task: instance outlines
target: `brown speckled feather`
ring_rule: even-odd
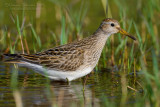
[[[83,65],[84,61],[84,55],[88,50],[89,49],[95,45],[93,42],[97,41],[96,40],[95,38],[86,38],[86,39],[73,43],[68,44],[59,46],[48,50],[37,53],[32,55],[24,54],[18,54],[19,58],[17,58],[18,60],[28,62],[35,64],[38,64],[48,68],[49,69],[53,69],[59,71],[74,71],[82,65]],[[92,42],[88,42],[88,41],[92,39]]]

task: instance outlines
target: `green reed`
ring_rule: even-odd
[[[65,20],[66,20],[64,15],[62,13],[61,26],[62,24],[61,30],[60,41],[60,45],[66,44],[68,41],[65,29],[66,29],[65,26]]]
[[[41,39],[40,39],[32,25],[30,25],[30,26],[32,33],[33,37],[31,38],[35,39],[39,47],[41,47]],[[37,45],[36,46],[35,41],[33,41],[34,50],[36,53],[36,49]]]
[[[119,34],[115,35],[108,40],[104,49],[102,53],[102,56],[98,66],[96,66],[96,71],[102,72],[100,68],[106,67],[110,67],[111,63],[114,65],[120,65],[119,69],[120,71],[119,73],[122,78],[121,85],[123,85],[123,94],[126,92],[125,98],[121,103],[124,107],[127,102],[128,92],[126,91],[128,84],[129,79],[123,75],[133,72],[135,67],[137,74],[140,70],[143,74],[143,84],[142,84],[144,92],[143,97],[140,95],[136,95],[137,97],[136,102],[129,106],[154,106],[158,107],[160,104],[160,83],[159,62],[159,58],[158,56],[160,52],[159,33],[160,29],[158,25],[159,21],[159,15],[160,9],[159,5],[160,1],[158,0],[147,0],[149,1],[142,0],[132,4],[138,3],[138,5],[133,7],[133,5],[127,1],[123,0],[122,1],[116,0],[107,2],[103,0],[101,2],[106,16],[116,18],[114,19],[119,19],[121,26],[136,37],[137,41],[135,42],[126,37],[124,38]],[[89,3],[84,1],[80,2],[79,9],[74,10],[74,6],[69,6],[66,0],[64,2],[57,0],[49,0],[56,6],[61,10],[54,10],[61,15],[60,20],[59,18],[60,26],[52,25],[60,28],[59,34],[51,29],[51,35],[46,35],[50,37],[48,38],[54,39],[55,45],[64,44],[74,41],[76,39],[82,39],[83,35],[83,26],[91,26],[89,24],[94,23],[91,19],[88,12],[92,7],[88,7]],[[16,15],[15,22],[16,34],[12,34],[8,29],[2,30],[1,31],[0,43],[4,50],[9,46],[10,53],[14,53],[17,48],[22,51],[27,50],[27,46],[24,41],[29,44],[29,51],[33,48],[34,52],[40,51],[37,49],[43,45],[48,44],[48,42],[41,41],[46,37],[40,37],[35,28],[35,23],[30,24],[27,27],[27,20],[22,30],[22,24],[24,19],[24,15],[21,19],[18,14]],[[103,106],[116,106],[115,102],[109,100],[106,95],[102,95],[101,100]],[[13,89],[17,89],[18,82],[17,71],[12,73],[11,82],[11,86]],[[53,92],[50,90],[50,82],[47,78],[46,86],[48,93],[48,97],[55,99],[52,95]],[[87,17],[90,21],[90,23],[85,25],[83,25]],[[152,61],[152,65],[149,65],[148,57],[150,57]],[[103,85],[101,82],[95,79],[98,84]],[[114,14],[114,9],[119,12]],[[98,23],[102,20],[99,20],[95,23]],[[151,70],[148,66],[152,66]],[[94,74],[99,78],[96,73]],[[136,80],[136,76],[133,78]],[[125,83],[122,80],[126,80]],[[82,100],[81,103],[85,103]],[[106,18],[104,16],[102,19]],[[138,94],[140,92],[135,92]]]
[[[160,82],[159,77],[160,79],[159,75],[159,71],[157,57],[154,50],[152,50],[152,56],[153,68],[151,73],[144,64],[143,60],[141,60],[142,71],[143,71],[145,79],[144,82],[145,80],[144,89],[145,95],[144,97],[145,101],[143,102],[147,102],[149,103],[145,105],[147,106],[147,105],[149,106],[153,106],[158,107],[160,104],[159,100],[160,96],[160,84],[159,80]]]
[[[16,107],[22,107],[23,105],[22,98],[20,97],[22,97],[20,92],[18,88],[18,72],[17,68],[18,68],[15,64],[12,70],[13,71],[11,77],[11,85],[10,85],[13,92],[13,96],[15,101]]]

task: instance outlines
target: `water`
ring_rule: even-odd
[[[120,36],[115,35],[114,42],[116,46],[112,46],[113,37],[107,44],[106,49],[108,53],[102,54],[102,56],[105,60],[105,62],[101,59],[99,63],[99,69],[94,71],[86,77],[81,78],[68,83],[57,82],[51,81],[29,69],[23,68],[18,68],[18,75],[17,88],[19,93],[22,100],[22,104],[26,107],[40,107],[56,105],[59,107],[61,106],[65,107],[72,106],[91,106],[96,107],[106,105],[107,101],[115,103],[118,107],[124,101],[122,101],[127,94],[125,105],[132,105],[132,103],[136,103],[139,96],[143,96],[142,88],[139,84],[143,83],[143,74],[139,73],[134,77],[133,70],[127,73],[127,69],[123,70],[124,69],[119,69],[119,65],[123,68],[122,61],[123,59],[126,64],[130,54],[128,54],[128,58],[125,59],[123,55],[125,47],[121,48],[115,56],[118,56],[117,61],[115,57],[115,63],[118,65],[114,67],[110,66],[112,63],[111,55],[115,53],[118,45],[116,44],[121,44],[122,40]],[[89,0],[83,3],[82,1],[76,0],[66,0],[62,1],[58,0],[40,1],[32,0],[28,0],[24,2],[21,0],[1,0],[0,8],[0,50],[0,54],[4,53],[10,45],[14,46],[14,42],[18,36],[16,21],[17,23],[17,16],[18,16],[20,25],[21,27],[23,20],[23,16],[25,16],[24,33],[27,39],[26,39],[31,54],[40,51],[53,47],[60,44],[60,40],[64,38],[60,38],[61,32],[61,18],[62,12],[66,17],[66,22],[65,29],[66,37],[68,38],[67,42],[75,41],[79,30],[80,34],[78,35],[84,35],[81,38],[91,35],[98,27],[100,23],[105,17],[104,10],[100,1],[96,0]],[[0,107],[15,107],[16,103],[16,98],[13,93],[15,93],[11,87],[11,79],[13,72],[14,67],[13,64],[6,64],[1,61],[0,64]],[[111,1],[110,0],[110,4],[112,15],[115,19],[120,20],[119,16],[124,12],[119,12],[115,2]],[[132,3],[134,0],[131,3],[127,2],[129,8],[128,10],[132,9],[132,11],[129,11],[130,14],[125,13],[127,18],[132,20],[135,16],[139,22],[139,14],[136,13]],[[32,24],[38,37],[40,37],[42,46],[39,46],[37,41],[33,35],[32,30],[31,32],[30,24]],[[14,53],[22,53],[22,49],[19,41],[16,45]],[[73,22],[69,22],[69,14],[66,13],[67,8],[70,13],[72,17]],[[128,29],[129,24],[124,19],[123,27]],[[83,14],[86,17],[81,21],[77,21],[79,18],[79,13],[82,18]],[[126,43],[130,49],[133,40],[130,44]],[[25,53],[27,51],[26,47],[24,43]],[[5,35],[5,32],[7,36],[1,37],[1,35]],[[105,63],[106,68],[102,69]],[[135,49],[135,52],[141,49]],[[81,7],[82,3],[85,7]],[[135,66],[139,67],[139,63]],[[11,50],[6,52],[11,53]],[[136,4],[138,2],[133,2]],[[82,8],[82,11],[79,10]],[[141,0],[145,2],[147,1]],[[54,34],[56,35],[54,38]],[[129,86],[130,88],[126,88]]]
[[[122,95],[122,89],[121,78],[118,73],[109,71],[104,69],[103,71],[93,72],[86,77],[79,79],[76,80],[68,83],[51,81],[47,82],[47,78],[44,77],[36,73],[35,73],[29,69],[23,68],[19,68],[18,71],[18,88],[21,95],[22,100],[23,104],[25,107],[50,106],[55,104],[56,105],[66,107],[70,105],[83,106],[92,106],[90,105],[97,107],[104,103],[103,100],[113,101],[117,104],[120,103]],[[9,107],[10,106],[15,106],[15,100],[13,96],[13,91],[10,86],[11,82],[12,68],[15,67],[11,64],[4,64],[2,61],[0,64],[0,105]],[[133,90],[129,90],[129,97],[127,98],[127,102],[128,104],[135,103],[135,93]],[[127,81],[132,82],[132,86],[133,84],[133,77],[132,75],[128,75],[129,78],[132,79]],[[135,88],[140,90],[141,88],[137,85],[135,85]]]

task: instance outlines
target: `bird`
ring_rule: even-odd
[[[33,54],[4,54],[5,57],[9,57],[10,59],[5,61],[5,62],[18,64],[18,66],[29,68],[38,73],[52,80],[58,81],[62,81],[66,82],[67,81],[71,81],[82,77],[85,76],[91,72],[94,68],[98,62],[102,52],[103,48],[104,47],[106,42],[111,35],[117,33],[121,33],[121,34],[129,37],[134,40],[136,40],[136,38],[128,33],[120,27],[120,25],[118,21],[114,19],[110,18],[105,18],[101,23],[97,30],[91,35],[81,40],[66,44],[54,47],[47,50],[43,51]]]

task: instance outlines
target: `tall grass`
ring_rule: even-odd
[[[98,2],[100,2],[103,8],[105,15],[103,18],[107,17],[111,17],[119,19],[121,27],[129,32],[134,35],[137,39],[136,43],[126,37],[125,38],[121,35],[117,34],[111,37],[107,42],[102,54],[101,60],[96,68],[96,72],[101,72],[101,68],[105,68],[110,67],[112,68],[117,67],[119,74],[121,78],[121,85],[122,95],[121,99],[120,106],[126,106],[129,95],[130,90],[136,92],[136,102],[130,106],[153,106],[157,107],[160,106],[160,78],[159,57],[160,53],[159,32],[160,28],[159,27],[159,15],[160,9],[159,5],[160,1],[158,0],[147,0],[149,1],[142,0],[133,4],[139,3],[133,7],[133,5],[127,1],[123,0],[122,1],[116,0],[110,1],[102,0]],[[53,5],[59,9],[55,10],[55,16],[60,14],[59,21],[59,25],[53,25],[58,29],[57,32],[50,30],[51,34],[47,36],[57,42],[53,45],[62,45],[72,41],[81,39],[85,36],[82,35],[86,33],[83,32],[85,26],[90,26],[90,24],[94,23],[91,19],[89,15],[89,10],[94,7],[89,6],[89,2],[83,1],[79,2],[78,9],[73,10],[77,4],[69,5],[67,1],[50,0]],[[23,12],[23,16],[21,19],[19,15],[16,15],[14,22],[16,30],[16,34],[12,33],[8,28],[0,30],[1,37],[0,39],[0,43],[2,46],[2,51],[13,53],[18,49],[24,53],[33,53],[29,51],[32,49],[35,52],[39,51],[39,48],[46,44],[50,44],[44,40],[46,35],[42,37],[37,32],[35,28],[35,23],[27,24],[31,22],[25,22],[25,15]],[[20,99],[20,105],[23,105],[21,101],[21,95],[17,87],[18,83],[17,71],[14,70],[11,79],[11,85],[15,98],[15,100]],[[144,93],[140,95],[135,86],[137,78],[139,77],[139,72],[142,72],[143,76],[140,76],[144,81],[142,85]],[[101,100],[103,106],[112,106],[120,105],[115,102],[109,100],[106,95],[102,95]],[[45,86],[48,91],[48,98],[55,101],[53,92],[51,89],[50,82],[47,78]],[[130,79],[125,76],[131,73],[134,73],[134,83],[129,84]],[[58,106],[57,102],[56,104],[52,104],[52,106]],[[98,23],[102,20],[99,20],[95,23]],[[84,85],[88,84],[86,80]],[[117,10],[117,14],[113,13]],[[85,23],[86,20],[90,20],[89,21]],[[82,100],[81,103],[85,103]],[[97,73],[94,75],[98,75]]]
[[[14,66],[11,78],[11,87],[13,92],[13,96],[15,100],[16,107],[22,107],[23,106],[22,97],[20,92],[18,88],[18,72],[17,67],[15,64]]]

